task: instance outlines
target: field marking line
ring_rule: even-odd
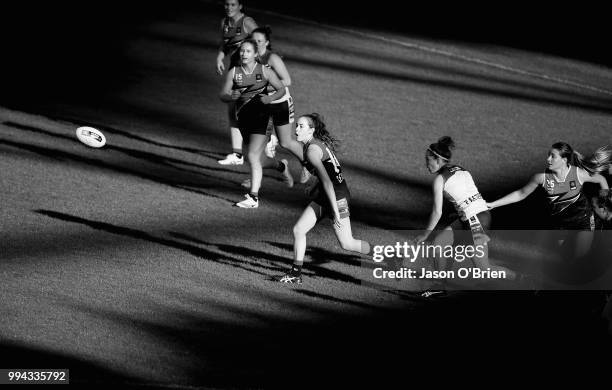
[[[564,85],[612,96],[612,90],[609,90],[547,74],[528,71],[490,61],[455,53],[445,50],[419,44],[386,37],[378,34],[370,33],[343,27],[340,27],[288,15],[273,11],[265,10],[253,7],[248,8],[257,12],[305,24],[322,27],[331,30],[355,35],[370,39],[377,40],[408,48],[422,51],[477,64],[511,73],[545,80]],[[207,3],[216,3],[216,0],[200,0]]]

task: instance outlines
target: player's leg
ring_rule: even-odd
[[[295,112],[292,98],[289,98],[289,100],[284,102],[273,105],[272,114],[273,121],[276,133],[279,139],[281,147],[289,150],[302,164],[304,159],[303,152],[303,145],[295,139]],[[300,180],[301,183],[306,183],[310,177],[310,173],[304,168],[302,170]]]
[[[333,225],[336,236],[342,248],[342,249],[363,254],[370,254],[370,244],[366,241],[353,238],[350,217],[346,217],[341,219],[341,227],[337,227],[336,225]]]
[[[305,255],[306,247],[306,235],[316,224],[321,214],[321,206],[314,202],[311,202],[305,209],[293,228],[294,242],[294,260],[291,270],[277,279],[279,282],[286,283],[301,283],[302,281],[301,273]]]
[[[230,131],[232,148],[232,153],[228,154],[224,159],[218,161],[219,164],[224,165],[239,165],[243,164],[243,156],[242,152],[243,138],[238,126],[238,122],[236,118],[235,107],[235,102],[231,102],[227,104],[227,108]]]
[[[433,254],[433,258],[427,258],[427,262],[433,262],[434,269],[438,271],[447,271],[448,263],[445,257],[440,252],[440,256],[436,256],[438,251],[434,248],[442,248],[453,243],[454,239],[454,233],[451,226],[447,226],[443,229],[435,232],[430,244],[434,249]],[[428,280],[429,287],[422,291],[420,295],[425,298],[429,298],[433,297],[446,295],[446,279],[436,279],[430,282]]]
[[[247,155],[248,160],[251,167],[251,194],[257,195],[261,185],[263,172],[262,157],[263,152],[267,139],[265,134],[251,134],[249,138],[249,145]]]

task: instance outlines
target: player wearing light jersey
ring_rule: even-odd
[[[302,143],[306,160],[305,165],[317,179],[309,192],[310,203],[303,212],[293,229],[294,239],[294,262],[290,272],[278,278],[281,283],[302,283],[301,272],[306,249],[306,235],[322,217],[327,217],[333,220],[333,225],[336,236],[342,248],[346,250],[366,254],[370,253],[370,243],[353,238],[350,220],[350,195],[340,164],[337,159],[334,152],[337,141],[330,135],[320,115],[316,113],[300,116],[297,122],[296,130],[297,140]]]
[[[593,236],[594,224],[593,213],[588,200],[583,192],[583,184],[588,182],[599,184],[602,190],[608,190],[608,185],[604,177],[599,173],[607,170],[610,164],[611,154],[610,150],[603,148],[598,149],[591,157],[585,158],[565,142],[556,142],[549,151],[547,161],[548,168],[544,172],[535,174],[525,186],[493,202],[487,203],[490,209],[521,201],[533,192],[536,188],[541,187],[545,191],[549,214],[551,218],[551,228],[576,231],[573,259],[578,259],[585,255],[591,247]]]
[[[454,142],[450,137],[445,136],[440,138],[436,143],[430,145],[426,152],[426,165],[429,172],[436,175],[433,184],[433,192],[434,200],[432,209],[425,232],[416,237],[415,242],[420,243],[426,241],[437,226],[440,228],[433,238],[433,245],[447,245],[450,241],[455,245],[482,245],[484,256],[475,256],[471,259],[477,267],[483,270],[487,269],[505,271],[508,280],[514,280],[518,276],[515,272],[506,268],[490,264],[488,257],[488,250],[487,243],[489,239],[486,233],[490,226],[491,216],[486,203],[478,190],[470,173],[462,167],[450,164]],[[443,202],[445,198],[454,206],[454,213],[447,215],[443,215]],[[434,259],[436,268],[441,271],[446,269],[447,263],[445,258],[441,256]],[[423,298],[445,293],[444,289],[430,289],[422,292]],[[437,281],[434,285],[438,288],[443,286],[445,281]]]
[[[247,39],[240,46],[241,65],[234,67],[227,73],[220,97],[225,102],[234,101],[236,106],[236,114],[240,130],[244,138],[249,140],[248,158],[251,168],[251,184],[250,193],[246,195],[244,201],[236,203],[236,206],[244,208],[256,208],[259,204],[258,192],[261,185],[263,168],[274,168],[283,173],[285,181],[289,187],[293,187],[293,180],[288,168],[287,160],[278,161],[268,158],[264,158],[263,153],[266,141],[266,130],[269,118],[269,112],[266,107],[272,101],[282,98],[285,92],[284,86],[273,72],[255,61],[256,55],[256,44],[253,40]],[[269,96],[267,89],[269,85],[275,88],[275,92]]]
[[[258,27],[253,18],[248,16],[243,13],[243,0],[225,0],[224,4],[224,8],[226,16],[221,20],[221,41],[216,60],[216,71],[221,76],[225,70],[224,59],[229,56],[229,64],[228,69],[232,69],[235,66],[240,66],[240,59],[239,48],[241,43],[248,38],[250,33]],[[235,112],[235,107],[233,102],[228,102],[227,108],[230,130],[232,146],[232,153],[228,154],[224,159],[217,161],[222,165],[239,165],[243,164],[242,146],[243,141],[241,133],[239,132]]]

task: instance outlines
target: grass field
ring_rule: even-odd
[[[240,186],[249,168],[222,167],[215,162],[230,150],[224,105],[217,98],[221,80],[214,73],[219,11],[206,1],[193,12],[175,12],[134,28],[123,44],[125,66],[113,85],[82,95],[15,103],[0,107],[1,275],[0,340],[6,367],[70,368],[72,383],[107,386],[111,383],[137,387],[279,387],[299,367],[303,380],[319,381],[323,374],[363,370],[364,376],[402,366],[401,362],[385,360],[395,350],[419,349],[408,357],[460,356],[469,348],[497,358],[509,351],[551,354],[573,347],[605,352],[610,344],[594,310],[600,297],[585,293],[465,292],[427,303],[401,290],[371,284],[370,260],[341,251],[327,222],[309,233],[305,283],[295,288],[273,283],[269,278],[287,270],[292,258],[292,227],[306,203],[302,184],[287,190],[275,172],[265,176],[258,210],[231,207],[245,193]],[[294,81],[292,91],[298,113],[321,112],[327,119],[329,128],[343,141],[339,155],[353,196],[352,224],[355,235],[379,245],[394,242],[399,230],[423,228],[429,212],[431,178],[424,167],[424,149],[442,135],[450,135],[459,143],[454,159],[471,171],[486,199],[496,198],[524,183],[530,175],[543,169],[549,145],[563,139],[585,154],[609,142],[612,119],[612,71],[599,65],[501,47],[432,40],[375,31],[330,28],[255,9],[250,12],[259,23],[273,25],[273,44],[283,56]],[[534,200],[494,212],[494,226],[499,229],[533,228]],[[75,128],[88,123],[104,131],[109,145],[99,150],[85,147],[74,137]],[[520,243],[491,243],[493,252],[511,254],[522,249]],[[292,172],[299,176],[299,164],[293,159]],[[579,338],[566,337],[570,328]]]

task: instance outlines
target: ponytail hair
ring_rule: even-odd
[[[569,165],[574,165],[587,171],[591,175],[604,172],[608,169],[612,161],[612,151],[607,146],[599,148],[589,157],[585,157],[580,153],[576,151],[568,144],[564,142],[558,142],[552,145],[552,148],[558,150],[560,156],[566,158]]]
[[[310,113],[302,116],[308,119],[309,124],[314,128],[313,136],[321,141],[333,151],[335,151],[339,146],[340,142],[335,138],[331,135],[326,126],[321,115],[317,113]]]
[[[272,51],[271,36],[271,30],[270,26],[266,25],[266,26],[255,28],[250,34],[251,38],[252,37],[254,33],[260,33],[264,35],[266,40],[268,41],[268,45],[266,46],[267,50],[268,50]]]
[[[450,136],[444,136],[440,138],[436,143],[430,144],[428,151],[434,156],[442,159],[446,161],[450,160],[452,156],[452,151],[455,147],[455,143]]]

